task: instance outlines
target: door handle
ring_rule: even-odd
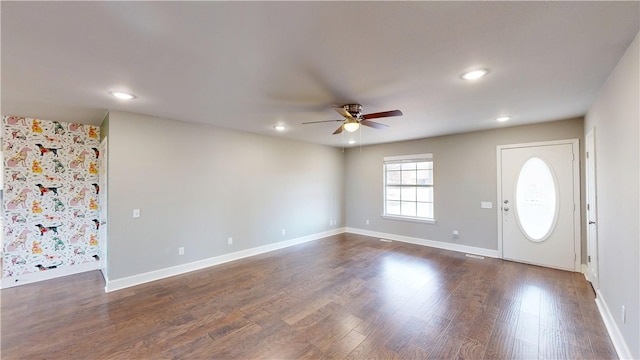
[[[504,212],[505,211],[508,211],[509,209],[509,207],[503,207]]]
[[[588,223],[589,225],[594,224],[596,224],[596,222],[594,221],[589,221]]]

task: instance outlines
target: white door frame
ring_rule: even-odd
[[[579,138],[571,139],[548,141],[500,145],[496,146],[497,166],[497,204],[496,209],[498,213],[498,254],[499,258],[503,259],[503,225],[502,172],[502,149],[508,149],[556,145],[571,144],[574,156],[573,167],[573,186],[574,192],[573,196],[574,202],[574,245],[576,256],[574,263],[574,271],[581,272],[581,245],[580,184],[579,159],[575,159],[575,155],[579,155]]]
[[[98,182],[101,194],[99,195],[100,211],[99,219],[98,220],[100,224],[99,233],[99,240],[101,252],[100,257],[101,255],[100,269],[106,283],[108,283],[108,220],[108,209],[107,194],[108,188],[107,184],[108,176],[108,146],[107,137],[105,136],[101,142],[99,147],[100,151],[101,163],[99,167],[100,173],[100,178]]]
[[[585,135],[585,198],[587,203],[586,216],[586,234],[587,260],[584,271],[587,280],[591,282],[594,289],[599,290],[599,262],[597,224],[597,186],[596,171],[595,130],[595,126]],[[595,227],[595,235],[592,239],[590,230],[592,225]],[[591,264],[595,269],[595,274],[592,270]],[[593,220],[593,224],[589,223]]]

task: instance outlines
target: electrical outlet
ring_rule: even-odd
[[[286,235],[286,229],[282,229],[282,235]]]
[[[369,219],[366,219],[366,225],[370,225],[370,223]]]
[[[184,255],[184,249],[185,251],[184,247],[179,247],[178,252],[179,255]]]
[[[139,218],[141,216],[140,213],[140,209],[133,209],[133,218]]]
[[[229,237],[228,240],[228,245],[232,245],[233,243],[233,237]]]
[[[626,309],[624,305],[622,305],[621,308],[621,316],[623,324],[627,323],[626,322]]]

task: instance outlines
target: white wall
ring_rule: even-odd
[[[614,332],[619,330],[625,344],[617,347],[621,356],[630,356],[640,358],[640,190],[640,145],[640,82],[639,33],[612,73],[586,116],[585,131],[596,127],[597,194],[598,210],[599,298],[611,315],[616,328]],[[622,305],[626,306],[627,320],[624,324],[620,316]]]
[[[340,149],[262,136],[158,118],[112,111],[107,125],[109,156],[108,173],[109,232],[108,257],[109,281],[116,280],[235,252],[344,227],[343,204],[343,154]],[[141,209],[141,218],[132,217],[133,209]],[[185,247],[185,255],[178,256],[178,247]],[[227,237],[234,237],[233,245],[227,245]],[[336,225],[330,227],[329,220],[337,220]]]

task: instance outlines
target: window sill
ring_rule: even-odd
[[[383,213],[382,218],[392,220],[397,220],[410,222],[414,222],[430,224],[435,224],[437,220],[433,219],[423,219],[393,215],[384,215]]]

